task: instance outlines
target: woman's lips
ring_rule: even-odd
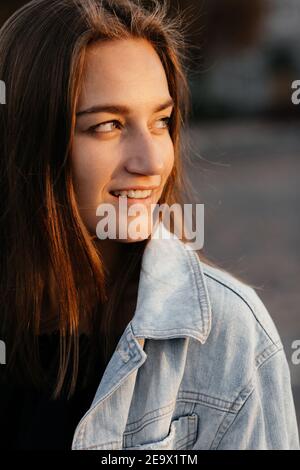
[[[119,199],[123,199],[126,203],[127,201],[127,205],[139,204],[143,204],[151,202],[153,198],[152,196],[153,196],[152,194],[149,196],[145,198],[133,198],[127,197],[115,196],[115,195],[110,193],[110,194],[116,202],[118,201],[119,203]]]

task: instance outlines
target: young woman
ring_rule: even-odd
[[[201,251],[189,250],[186,239],[151,236],[152,204],[178,204],[186,183],[181,165],[182,151],[180,132],[186,122],[189,92],[184,68],[185,48],[178,18],[169,18],[167,4],[155,1],[148,9],[136,0],[33,0],[19,10],[5,23],[0,32],[0,78],[6,84],[6,104],[0,106],[1,178],[0,221],[1,252],[0,287],[1,308],[0,337],[6,344],[7,364],[1,367],[0,404],[1,446],[14,449],[292,449],[300,448],[288,366],[280,338],[271,318],[253,289],[205,260]],[[110,204],[119,216],[121,199],[131,205],[137,202],[146,210],[140,222],[145,234],[137,240],[126,230],[126,237],[103,239],[97,233],[99,205]],[[117,225],[117,233],[124,228],[124,217]],[[161,234],[171,233],[160,221]]]

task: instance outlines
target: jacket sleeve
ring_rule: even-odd
[[[280,349],[270,357],[255,371],[253,381],[253,389],[246,400],[225,432],[220,436],[216,449],[246,449],[271,450],[269,449],[299,450],[299,437],[294,403],[292,394],[290,374],[288,363],[283,349]]]

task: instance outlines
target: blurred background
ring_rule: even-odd
[[[239,0],[223,0],[189,1],[180,0],[180,5],[194,19],[188,34],[188,41],[191,46],[192,60],[189,66],[192,97],[192,115],[187,137],[192,141],[191,162],[188,167],[199,202],[205,203],[205,237],[204,250],[207,256],[219,265],[253,285],[269,310],[281,336],[291,371],[293,392],[300,430],[300,365],[294,365],[291,360],[293,340],[300,339],[300,320],[299,316],[300,294],[300,219],[299,215],[300,191],[300,107],[291,103],[292,82],[300,78],[300,0],[254,0],[250,2]]]
[[[205,204],[205,253],[212,261],[253,285],[269,310],[282,338],[291,372],[294,396],[300,428],[300,365],[292,365],[292,342],[300,339],[299,307],[300,303],[300,221],[299,214],[300,192],[300,134],[299,130],[300,106],[291,104],[292,82],[300,78],[300,4],[299,0],[196,0],[178,0],[170,3],[173,11],[182,10],[189,20],[185,26],[190,59],[187,65],[192,98],[192,106],[189,127],[183,136],[190,141],[190,160],[187,164],[198,202]],[[0,13],[0,25],[15,10],[27,2],[1,0]]]

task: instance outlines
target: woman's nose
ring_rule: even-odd
[[[126,152],[125,167],[128,172],[146,175],[155,175],[163,173],[165,157],[164,158],[162,145],[152,136],[145,131],[144,133],[140,133],[134,140],[131,145],[127,148]]]

